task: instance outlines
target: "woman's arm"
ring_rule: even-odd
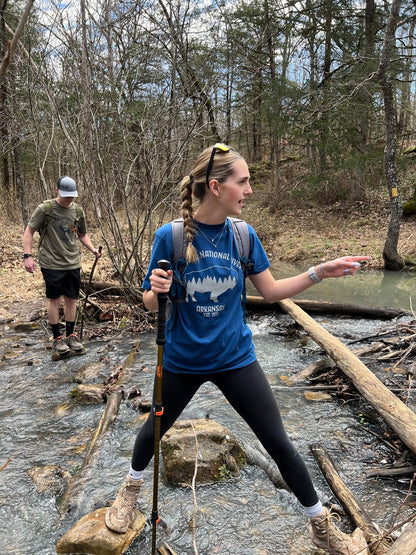
[[[269,268],[258,274],[249,276],[253,284],[264,299],[268,302],[274,302],[294,296],[314,285],[314,281],[309,277],[308,271],[295,276],[278,280],[274,279]],[[334,278],[349,275],[354,275],[360,266],[360,262],[370,259],[368,256],[347,256],[326,262],[314,267],[314,271],[320,280],[327,278]]]

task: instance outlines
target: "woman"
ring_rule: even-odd
[[[244,201],[252,194],[249,169],[243,157],[227,145],[217,144],[212,148],[205,149],[198,158],[191,173],[181,181],[181,195],[186,243],[186,265],[174,268],[176,280],[172,281],[173,270],[164,271],[156,265],[160,259],[173,260],[172,225],[164,225],[156,232],[149,268],[143,284],[145,305],[151,311],[158,311],[158,294],[178,288],[177,281],[181,282],[187,291],[182,303],[175,303],[173,312],[167,323],[163,365],[164,369],[162,386],[164,414],[161,418],[161,436],[170,428],[202,384],[210,380],[219,388],[238,413],[244,418],[278,466],[282,476],[303,507],[311,522],[312,542],[331,553],[348,554],[356,553],[366,545],[336,528],[318,498],[305,464],[286,434],[275,398],[267,380],[256,359],[251,333],[243,317],[241,299],[245,280],[229,215],[241,216]],[[325,278],[353,275],[367,256],[342,257],[322,264],[294,277],[276,280],[272,276],[266,254],[252,227],[248,226],[250,238],[250,256],[249,277],[260,294],[270,303],[293,296]],[[129,526],[131,513],[139,494],[144,470],[152,458],[154,447],[154,417],[153,412],[141,429],[136,439],[129,473],[106,517],[106,524],[113,531],[124,533]]]

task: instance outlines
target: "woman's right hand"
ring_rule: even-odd
[[[172,270],[165,271],[160,268],[153,269],[149,278],[150,283],[152,292],[156,294],[163,293],[168,293],[170,289],[172,282]]]

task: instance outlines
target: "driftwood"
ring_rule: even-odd
[[[132,297],[141,301],[142,297],[142,293],[140,289],[130,284],[124,284],[118,285],[114,283],[110,282],[93,281],[90,283],[85,280],[81,280],[81,288],[86,292],[87,290],[89,295],[94,293],[101,296],[113,296]]]
[[[279,302],[282,307],[327,353],[336,362],[338,367],[350,378],[357,389],[375,409],[409,449],[416,455],[416,415],[385,386],[373,374],[343,343],[318,324],[299,307],[290,300],[284,300]]]
[[[308,378],[319,371],[333,368],[337,365],[333,360],[328,358],[316,362],[309,365],[300,372],[290,377],[286,382],[290,385]],[[380,349],[384,347],[384,343],[378,342],[368,346],[355,349],[351,352],[356,356],[361,356],[379,351]]]
[[[308,300],[296,300],[292,299],[292,302],[307,312],[313,313],[336,314],[340,314],[365,318],[390,319],[406,314],[410,314],[410,312],[399,309],[393,309],[378,307],[370,307],[340,303],[336,303]],[[282,307],[280,302],[273,303],[269,303],[259,296],[251,296],[247,295],[246,302],[247,309],[281,311]]]
[[[259,451],[247,445],[244,445],[243,448],[248,464],[253,466],[257,466],[264,471],[267,476],[276,488],[288,490],[288,487],[281,476],[276,464],[273,462],[268,461],[266,457]]]
[[[341,503],[353,524],[361,529],[373,555],[385,555],[389,547],[388,541],[381,536],[377,528],[376,528],[360,502],[349,489],[340,477],[333,464],[329,456],[321,445],[312,445],[310,448],[329,486]]]
[[[123,394],[121,390],[112,393],[108,396],[106,406],[88,450],[87,454],[79,471],[73,475],[59,504],[61,517],[79,508],[80,503],[85,484],[90,476],[91,472],[98,457],[99,451],[104,435],[111,427],[118,413]]]
[[[416,555],[416,522],[411,522],[404,531],[396,541],[392,547],[387,553],[386,555]]]
[[[408,466],[397,467],[381,468],[377,468],[373,469],[365,474],[366,478],[377,477],[392,477],[414,475],[416,472],[416,466],[406,465]]]

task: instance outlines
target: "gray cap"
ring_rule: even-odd
[[[78,197],[77,187],[76,183],[73,179],[68,176],[63,176],[58,179],[57,184],[58,192],[61,197]]]

